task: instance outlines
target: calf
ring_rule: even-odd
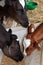
[[[25,45],[24,46],[25,50],[27,55],[29,55],[36,49],[40,50],[39,43],[42,39],[43,41],[43,23],[41,24],[32,32],[31,31],[32,27],[34,27],[34,25],[30,26],[29,28],[30,28],[26,37],[25,43],[24,44],[28,44],[27,45],[25,49]]]
[[[4,17],[5,15],[7,19],[9,17],[10,17],[15,20],[23,26],[26,27],[28,26],[28,19],[26,15],[25,9],[24,9],[19,1],[20,0],[5,0],[5,5],[4,6],[0,6],[0,18]],[[2,1],[3,0],[1,0],[1,1]]]
[[[6,31],[4,27],[3,27],[1,23],[0,24],[0,48],[3,52],[5,55],[18,62],[19,60],[20,62],[23,58],[23,55],[20,49],[19,41],[17,36],[13,34],[12,33],[11,29],[8,31]]]

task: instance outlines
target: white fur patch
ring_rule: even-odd
[[[25,48],[23,54],[25,56],[27,56],[27,54],[25,50]]]
[[[34,32],[34,28],[32,28],[32,32]]]
[[[29,39],[24,38],[23,45],[25,49],[30,46],[31,42],[31,40]]]
[[[23,44],[24,48],[24,51],[23,53],[26,57],[27,55],[27,54],[25,50],[26,50],[26,48],[30,46],[31,42],[31,40],[29,39],[24,38]]]
[[[19,41],[18,37],[16,40]]]
[[[25,1],[23,0],[19,0],[20,4],[24,7],[23,8],[25,7]]]
[[[1,0],[3,1],[0,1],[0,6],[4,7],[5,3],[5,0]]]

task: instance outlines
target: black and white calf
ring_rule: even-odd
[[[23,55],[20,49],[19,40],[18,42],[18,37],[16,35],[12,34],[11,28],[9,31],[6,31],[4,27],[3,27],[1,23],[0,24],[0,48],[3,52],[5,55],[18,62],[22,60],[23,59]]]
[[[26,27],[28,26],[28,17],[27,19],[25,8],[24,10],[25,5],[25,1],[23,0],[3,0],[5,1],[1,0],[0,2],[3,1],[4,5],[3,3],[3,7],[0,3],[0,18],[6,16],[6,17],[10,17],[15,20],[23,26]],[[1,18],[1,20],[2,20],[2,19]]]

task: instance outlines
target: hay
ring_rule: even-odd
[[[24,65],[24,60],[22,60],[22,61],[18,63],[15,61],[11,59],[4,55],[2,61],[1,65]]]
[[[38,7],[34,10],[28,10],[27,15],[30,21],[30,22],[34,23],[32,22],[41,22],[39,21],[43,22],[43,0],[30,0],[38,3]]]
[[[16,22],[16,21],[9,17],[6,19],[6,17],[4,17],[3,26],[6,28],[11,28],[15,27],[20,26],[20,24]]]

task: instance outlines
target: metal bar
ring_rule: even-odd
[[[40,58],[41,62],[40,60],[40,65],[43,65],[43,42],[42,40],[42,44],[41,53],[41,60]]]

